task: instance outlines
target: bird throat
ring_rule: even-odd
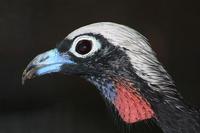
[[[155,114],[147,100],[142,97],[136,90],[133,86],[128,83],[120,81],[115,84],[116,92],[116,96],[114,102],[114,104],[119,114],[123,121],[129,124],[134,123],[145,120],[153,118],[155,115]]]
[[[110,79],[99,77],[94,77],[88,76],[90,77],[86,77],[88,81],[94,84],[99,90],[105,99],[109,101],[114,105],[116,110],[120,117],[125,123],[130,124],[145,120],[147,120],[155,117],[155,114],[149,102],[141,95],[130,81],[127,81],[120,78],[121,79],[118,79],[112,78],[112,80]]]

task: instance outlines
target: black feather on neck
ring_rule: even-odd
[[[171,93],[167,91],[162,90],[158,91],[154,91],[143,81],[137,81],[135,82],[140,83],[135,85],[139,85],[141,92],[146,99],[151,103],[153,109],[156,114],[156,122],[158,126],[162,129],[164,133],[199,133],[200,131],[200,112],[196,109],[192,107],[185,103],[181,95],[177,92],[175,88],[173,93]],[[138,80],[142,80],[140,79],[138,78]],[[173,87],[175,86],[170,86]]]

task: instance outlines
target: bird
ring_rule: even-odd
[[[28,79],[30,79],[47,74],[54,73],[61,73],[70,76],[78,76],[94,85],[105,100],[113,107],[120,118],[125,124],[134,124],[145,121],[152,120],[161,129],[163,133],[200,133],[200,112],[198,108],[192,106],[185,102],[181,94],[177,90],[177,88],[174,82],[163,66],[158,60],[155,53],[151,47],[147,39],[140,33],[130,27],[112,22],[99,22],[91,24],[78,28],[69,34],[54,48],[35,57],[27,66],[22,75],[22,84]]]

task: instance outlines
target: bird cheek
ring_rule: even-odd
[[[90,73],[90,70],[88,68],[81,64],[75,63],[77,64],[70,65],[66,64],[62,65],[61,70],[61,72],[67,75],[80,75],[78,76],[82,75],[86,75]]]

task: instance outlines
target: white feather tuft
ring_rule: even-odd
[[[174,84],[171,78],[163,67],[157,59],[153,50],[152,50],[145,37],[133,29],[126,26],[110,22],[99,22],[101,23],[96,23],[85,26],[78,29],[69,34],[66,38],[71,39],[79,35],[87,33],[99,34],[103,36],[105,38],[112,44],[119,47],[123,48],[130,59],[130,61],[133,67],[136,71],[136,74],[148,83],[151,88],[157,91],[163,90],[172,93],[176,91],[170,86],[174,86]],[[174,91],[170,91],[172,88]]]

